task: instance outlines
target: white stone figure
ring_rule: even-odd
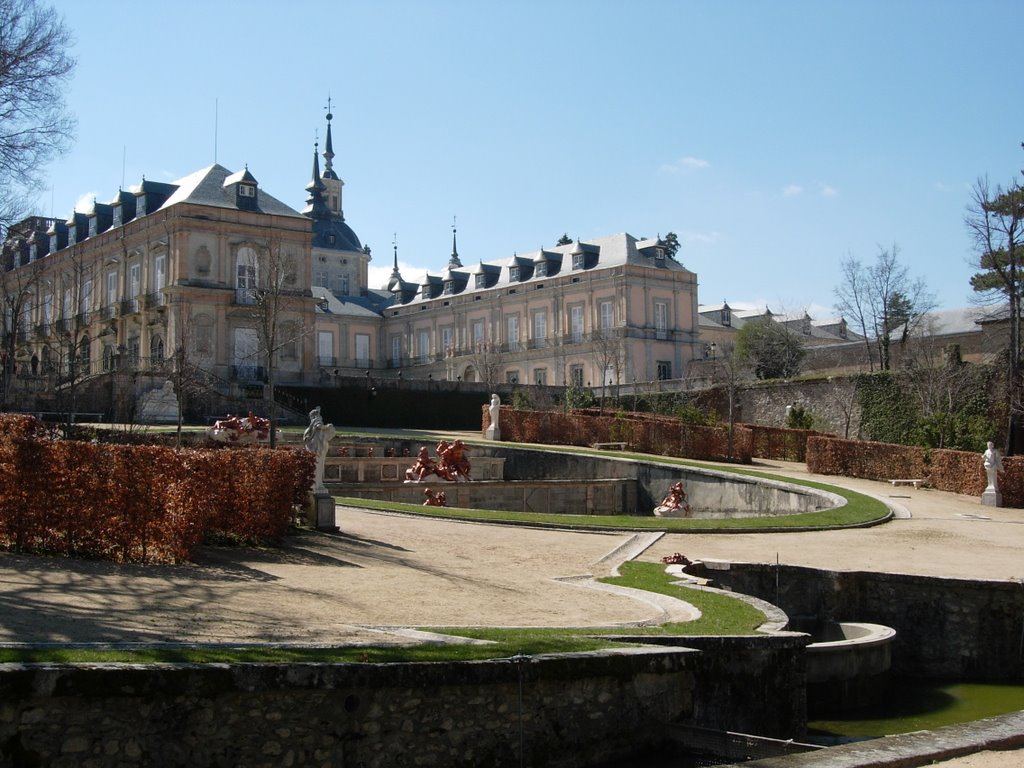
[[[501,436],[499,423],[500,409],[500,399],[497,393],[492,393],[489,408],[490,423],[485,432],[485,438],[491,440],[500,440]]]
[[[322,419],[320,406],[316,406],[309,414],[310,423],[303,435],[304,448],[316,456],[316,466],[313,489],[313,493],[327,493],[323,481],[325,460],[329,447],[330,440],[335,436],[336,431],[332,424],[325,424]]]
[[[1002,460],[999,451],[994,446],[993,442],[989,441],[986,450],[983,455],[983,464],[987,477],[987,486],[982,495],[982,504],[989,506],[1001,506],[1001,493],[998,487],[998,472],[1003,470]]]

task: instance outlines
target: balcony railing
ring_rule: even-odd
[[[114,319],[117,313],[117,305],[108,305],[101,308],[101,316],[103,320],[110,320]]]
[[[318,365],[322,367],[333,367],[337,365],[337,358],[333,356],[324,356],[320,355],[317,359],[318,361]]]
[[[233,365],[231,368],[231,379],[243,382],[262,382],[266,379],[263,366],[251,365]]]
[[[242,288],[240,287],[235,289],[235,304],[250,305],[257,303],[257,294],[255,288]]]
[[[125,315],[137,313],[140,309],[140,303],[138,297],[121,300],[121,314]]]
[[[158,291],[147,294],[145,297],[145,305],[146,309],[156,309],[166,306],[166,298],[162,291]]]

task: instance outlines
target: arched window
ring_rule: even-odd
[[[156,366],[162,363],[165,357],[165,348],[164,341],[160,335],[155,334],[151,337],[150,348],[151,365]]]
[[[91,339],[87,333],[81,339],[79,345],[79,374],[83,376],[89,375],[91,371]]]

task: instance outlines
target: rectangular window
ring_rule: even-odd
[[[473,344],[473,349],[478,351],[485,341],[484,326],[484,320],[478,320],[473,322],[472,326]]]
[[[348,295],[349,291],[349,277],[346,273],[335,277],[335,284],[334,293],[341,295]]]
[[[107,273],[106,278],[106,306],[112,306],[116,303],[118,291],[117,288],[118,278],[118,274],[115,270]]]
[[[53,294],[48,294],[44,296],[43,304],[42,323],[47,330],[52,325],[53,317]]]
[[[658,380],[668,380],[672,378],[672,366],[671,361],[656,361],[656,374]]]
[[[547,324],[546,321],[546,312],[541,311],[534,314],[534,318],[533,339],[535,348],[542,348],[546,347]]]
[[[534,384],[539,386],[543,386],[547,385],[547,368],[538,368],[534,370]]]
[[[603,301],[599,303],[600,317],[600,327],[602,332],[606,332],[612,330],[614,323],[613,301]]]
[[[664,301],[655,301],[654,306],[654,315],[656,338],[665,340],[668,336],[668,303]]]
[[[475,287],[478,289],[482,289],[487,287],[486,276],[485,274],[479,274],[475,276]]]
[[[399,335],[391,336],[391,365],[396,368],[401,366],[402,362],[402,349],[401,338]]]
[[[93,284],[91,278],[83,282],[79,305],[79,312],[83,317],[85,322],[89,323],[88,316],[91,309],[92,299],[92,292]]]
[[[507,318],[507,343],[509,352],[519,352],[519,319],[518,315],[512,315]]]
[[[570,308],[570,330],[572,343],[581,343],[583,340],[583,331],[584,327],[583,316],[583,306],[575,306]]]
[[[570,386],[579,387],[583,387],[583,366],[579,364],[575,364],[570,367]]]
[[[445,327],[441,329],[442,345],[442,353],[448,358],[454,354],[453,331],[453,327]]]
[[[370,338],[369,334],[361,334],[357,333],[354,338],[355,342],[355,355],[356,365],[361,368],[368,368],[370,364],[369,349],[370,351]]]
[[[423,330],[419,331],[418,344],[419,360],[422,365],[430,362],[429,337],[429,331]]]
[[[129,294],[128,298],[133,299],[139,296],[141,289],[141,264],[135,263],[130,265],[129,272]]]
[[[154,258],[153,292],[161,292],[166,286],[166,265],[167,261],[166,254],[160,254]]]
[[[318,331],[317,338],[317,348],[318,364],[321,366],[334,366],[336,362],[334,355],[334,347],[333,332],[329,331]]]
[[[317,287],[329,288],[329,279],[328,272],[324,270],[320,270],[315,273],[314,284]]]
[[[516,370],[507,370],[506,373],[506,383],[513,384],[519,384],[519,372]]]

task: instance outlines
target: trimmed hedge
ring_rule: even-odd
[[[499,417],[502,438],[514,442],[587,446],[597,443],[624,442],[628,450],[651,454],[720,461],[729,459],[727,428],[690,425],[671,417],[633,413],[627,414],[602,412],[597,409],[579,409],[568,412],[515,410],[509,406],[501,406]],[[732,459],[750,464],[752,454],[752,431],[744,425],[735,425]],[[488,406],[482,406],[482,428],[485,432],[490,423]]]
[[[987,484],[981,453],[943,449],[932,450],[914,446],[850,440],[824,436],[813,436],[807,440],[807,468],[812,473],[849,476],[875,480],[920,479],[938,490],[978,497],[982,495]],[[1024,508],[1024,457],[1003,457],[1004,471],[999,474],[999,486],[1004,507]]]
[[[208,535],[217,534],[248,543],[280,542],[292,521],[295,507],[304,503],[313,479],[316,458],[306,451],[257,448],[176,451],[168,447],[111,445],[52,439],[33,417],[0,414],[0,547],[19,551],[95,557],[122,562],[176,562],[190,558]]]

